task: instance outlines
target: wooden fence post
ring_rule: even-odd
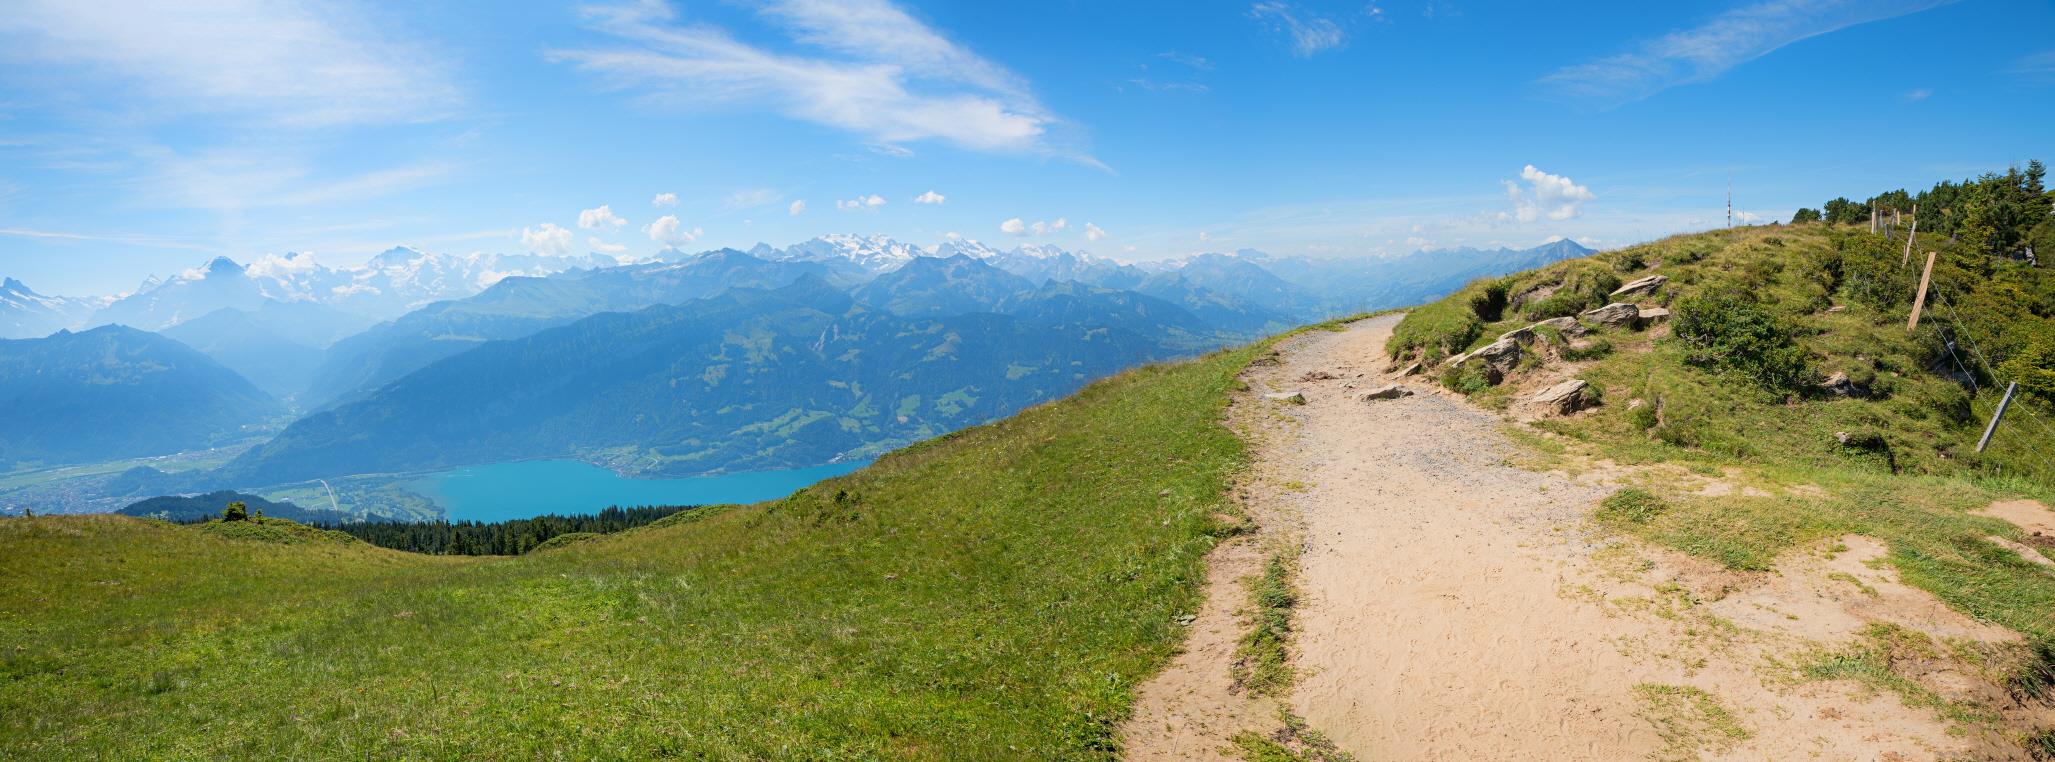
[[[1924,306],[1937,251],[1928,251],[1926,263],[1920,281],[1914,304],[1908,322],[1908,333],[1916,328]]]
[[[1915,212],[1915,217],[1910,229],[1901,260],[1901,270],[1904,266],[1909,265],[1910,250],[1912,250],[1916,237],[1918,219]]]
[[[1987,446],[2007,409],[2016,389],[2017,381],[2009,382],[2005,393],[1976,446],[1976,453],[1982,453]]]

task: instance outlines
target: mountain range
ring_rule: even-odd
[[[925,248],[878,236],[835,235],[781,248],[723,249],[624,264],[606,258],[447,256],[394,248],[358,269],[332,270],[293,254],[242,265],[221,258],[122,298],[93,301],[40,296],[11,279],[0,296],[10,326],[119,319],[163,331],[109,328],[14,344],[14,373],[0,376],[0,411],[34,403],[49,423],[7,448],[14,461],[86,461],[209,446],[290,411],[298,420],[219,471],[175,484],[180,492],[533,458],[579,458],[631,473],[678,475],[813,464],[869,456],[1066,394],[1094,378],[1138,364],[1229,345],[1333,314],[1419,302],[1473,279],[1590,253],[1569,240],[1526,250],[1427,252],[1387,259],[1318,260],[1243,250],[1138,266],[1046,245],[1003,250],[963,239]],[[119,396],[83,376],[53,388],[27,369],[78,364],[82,336],[124,349],[103,351],[96,373],[123,380]],[[108,437],[88,421],[153,420],[157,436]],[[95,418],[105,409],[129,411],[114,419]]]

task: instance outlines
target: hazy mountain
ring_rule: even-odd
[[[39,294],[20,281],[12,278],[0,279],[0,339],[40,338],[61,329],[76,327],[93,311],[94,305],[88,300]]]
[[[237,484],[260,484],[338,475],[545,457],[585,457],[623,468],[673,474],[796,466],[867,455],[986,420],[1068,393],[1093,378],[1171,353],[1159,343],[1121,329],[1044,324],[991,313],[914,319],[864,307],[815,276],[776,290],[738,288],[710,298],[627,313],[605,313],[515,340],[490,343],[429,365],[350,403],[305,418],[227,467],[220,477]]]
[[[569,272],[550,277],[509,277],[470,298],[434,303],[334,345],[323,360],[304,399],[314,406],[349,398],[488,341],[517,338],[603,312],[624,312],[711,296],[732,287],[778,288],[808,274],[826,274],[826,266],[807,262],[770,262],[730,248],[698,254],[679,262],[662,262]]]
[[[906,316],[936,316],[995,311],[998,305],[1016,294],[1034,289],[1034,283],[961,253],[946,258],[925,256],[917,257],[855,289],[852,293],[858,302]]]
[[[936,249],[935,256],[967,255],[1024,278],[1038,285],[1047,282],[1075,281],[1094,286],[1116,289],[1133,289],[1147,277],[1147,273],[1138,268],[1082,252],[1069,252],[1053,245],[1023,246],[1007,251],[1002,251],[974,240],[944,242]]]
[[[163,336],[121,326],[108,326],[78,333],[63,331],[46,338],[0,341],[0,445],[0,462],[85,462],[163,454],[218,445],[248,436],[247,428],[282,413],[280,404],[231,370],[195,350]]]
[[[1483,250],[1472,248],[1421,251],[1399,257],[1324,259],[1276,256],[1253,250],[1239,250],[1230,257],[1258,266],[1311,296],[1323,309],[1323,314],[1380,309],[1426,302],[1452,292],[1471,280],[1508,274],[1590,254],[1594,251],[1566,238],[1526,249]]]
[[[508,277],[549,275],[579,268],[614,266],[619,262],[603,255],[560,257],[525,254],[432,254],[401,246],[382,253],[357,268],[332,268],[316,262],[310,255],[295,253],[262,257],[245,267],[223,256],[161,282],[146,281],[137,292],[114,301],[91,317],[92,325],[118,323],[154,331],[225,308],[252,310],[267,301],[315,303],[374,319],[387,319],[434,301],[469,297]]]
[[[305,390],[324,357],[324,350],[337,340],[365,329],[372,321],[312,302],[266,302],[255,310],[225,308],[169,327],[161,333],[197,350],[244,376],[259,388],[278,398],[293,398]]]
[[[187,522],[219,517],[229,502],[242,502],[251,516],[261,512],[262,517],[285,519],[306,523],[343,521],[353,518],[350,514],[321,509],[306,509],[288,501],[272,501],[257,495],[223,490],[203,494],[153,497],[132,503],[115,512],[125,515],[154,518],[177,522]]]
[[[1322,299],[1305,288],[1282,279],[1248,258],[1223,254],[1202,254],[1182,260],[1172,273],[1159,273],[1140,288],[1144,293],[1169,294],[1166,283],[1179,283],[1181,288],[1196,288],[1215,293],[1240,303],[1303,321],[1326,314],[1329,308]],[[1164,277],[1175,274],[1175,281]]]

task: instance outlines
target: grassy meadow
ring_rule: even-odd
[[[1258,346],[1117,375],[1062,401],[891,454],[867,469],[772,503],[694,511],[642,528],[510,558],[448,558],[393,552],[291,524],[182,526],[110,516],[0,519],[0,759],[91,758],[1071,759],[1108,757],[1133,684],[1157,669],[1183,637],[1179,616],[1195,609],[1202,557],[1230,527],[1224,487],[1243,459],[1242,444],[1220,424],[1228,392]]]

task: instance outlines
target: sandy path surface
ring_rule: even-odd
[[[1601,479],[1516,469],[1499,417],[1409,379],[1414,396],[1365,402],[1356,395],[1384,382],[1382,347],[1397,316],[1361,321],[1340,332],[1313,331],[1284,345],[1280,363],[1250,369],[1251,392],[1236,407],[1268,407],[1251,433],[1257,456],[1243,497],[1253,515],[1286,521],[1303,542],[1294,651],[1299,679],[1289,707],[1340,747],[1364,760],[1594,759],[1768,759],[1887,760],[1988,757],[1933,713],[1847,682],[1805,682],[1789,676],[1794,655],[1847,643],[1869,622],[1888,619],[1940,636],[1999,642],[2015,636],[1965,619],[1897,580],[1877,542],[1852,536],[1784,563],[1781,573],[1745,579],[1676,554],[1595,533],[1585,517],[1612,488]],[[1141,692],[1129,738],[1132,758],[1219,758],[1226,737],[1252,713],[1244,696],[1221,704],[1233,639],[1214,632]],[[1245,592],[1213,579],[1212,615],[1231,622]],[[1177,726],[1164,707],[1210,732],[1135,734],[1138,725]],[[1266,401],[1260,392],[1302,390],[1303,406]],[[1250,574],[1246,559],[1224,573]],[[1693,592],[1719,585],[1717,599]]]

